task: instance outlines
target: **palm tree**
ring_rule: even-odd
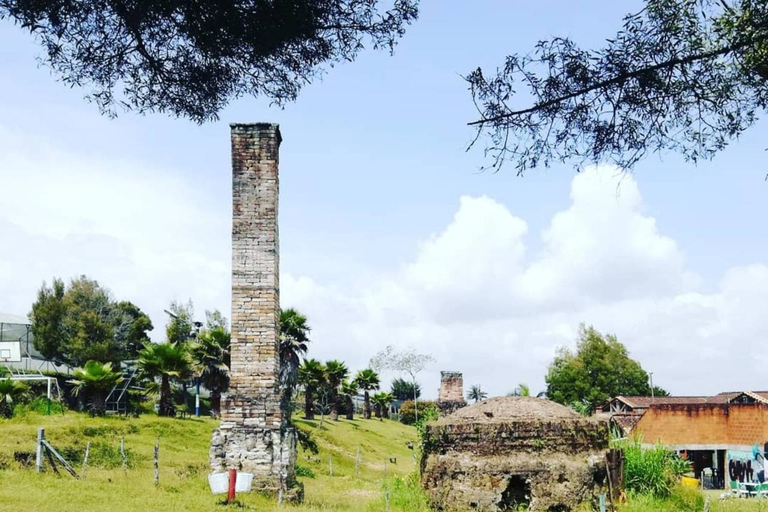
[[[374,405],[375,409],[375,416],[378,418],[389,418],[389,406],[395,399],[394,395],[390,393],[384,392],[379,393],[375,393],[371,399]]]
[[[325,363],[325,377],[331,393],[331,413],[330,415],[332,420],[338,420],[339,402],[339,387],[343,381],[347,378],[349,371],[345,363],[337,360],[331,360]]]
[[[467,399],[472,400],[476,403],[483,400],[487,397],[487,393],[481,390],[480,385],[472,385],[467,395]]]
[[[392,393],[397,400],[412,400],[421,396],[421,390],[418,383],[410,382],[402,378],[397,378],[392,381],[390,389],[390,393]]]
[[[75,369],[73,373],[74,378],[68,382],[74,385],[73,390],[73,395],[78,396],[81,392],[85,392],[89,400],[88,405],[89,411],[92,416],[103,416],[106,412],[106,398],[109,391],[117,384],[123,381],[123,378],[119,372],[114,371],[111,362],[103,363],[91,360],[86,362],[83,366]]]
[[[199,376],[200,384],[210,391],[211,414],[215,417],[220,417],[221,401],[221,395],[228,389],[229,383],[231,335],[223,325],[216,325],[199,333],[196,340],[190,347],[190,353]]]
[[[356,381],[354,380],[350,382],[345,380],[341,385],[341,394],[343,398],[346,414],[346,419],[350,420],[354,420],[354,407],[353,398],[358,392],[358,387]]]
[[[160,399],[158,415],[163,416],[175,416],[176,410],[173,400],[170,383],[172,378],[179,379],[187,379],[191,371],[191,362],[186,344],[180,343],[167,342],[160,344],[148,343],[139,354],[139,368],[150,378],[160,377],[161,381],[160,390]]]
[[[0,379],[0,416],[7,418],[12,418],[15,404],[25,401],[28,397],[29,389],[25,384],[6,378],[4,379]]]
[[[305,401],[305,419],[314,420],[315,409],[314,407],[315,395],[318,389],[325,384],[325,368],[322,363],[314,359],[306,359],[299,368],[298,375],[298,382],[304,387]]]
[[[371,419],[371,410],[369,392],[370,391],[379,389],[380,381],[379,376],[373,369],[364,369],[357,373],[354,380],[358,387],[364,391],[364,419]]]
[[[530,389],[528,385],[522,383],[506,396],[520,396],[527,397],[531,396],[530,393]]]
[[[284,400],[290,401],[297,382],[298,370],[302,359],[307,353],[309,340],[308,335],[311,329],[307,324],[307,318],[293,308],[280,311],[280,327],[279,346],[280,368],[280,383],[283,388]]]

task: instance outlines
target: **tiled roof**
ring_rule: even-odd
[[[681,405],[707,403],[710,397],[700,396],[669,396],[661,397],[639,396],[618,396],[617,399],[622,401],[632,408],[647,408],[653,405]]]
[[[615,422],[622,430],[625,435],[630,434],[640,420],[643,414],[633,414],[616,414],[612,415],[611,420]]]

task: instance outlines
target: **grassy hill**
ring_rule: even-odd
[[[219,422],[209,419],[170,419],[147,415],[137,418],[94,418],[74,412],[48,416],[31,412],[11,420],[0,420],[0,510],[34,510],[39,512],[144,511],[207,511],[223,509],[222,496],[213,496],[208,489],[208,450],[211,433]],[[407,476],[415,470],[413,452],[405,444],[416,439],[416,429],[388,420],[344,420],[333,422],[306,421],[296,418],[297,427],[311,432],[319,447],[318,455],[299,451],[300,480],[305,485],[305,502],[293,510],[383,511],[385,488],[390,490],[391,510],[413,511],[425,508],[421,496]],[[77,481],[64,472],[60,477],[49,470],[41,474],[35,472],[33,455],[32,466],[24,470],[14,457],[15,452],[34,452],[37,427],[45,427],[48,441],[80,471],[86,443],[92,442],[86,478]],[[246,510],[270,511],[278,508],[273,500],[254,494],[240,494],[238,498],[240,507]],[[160,437],[160,485],[154,486],[153,446]],[[124,436],[129,468],[123,469],[119,449],[120,439]],[[359,446],[361,451],[361,463],[358,477],[354,475],[355,457]],[[329,458],[332,459],[333,477],[330,473]],[[386,462],[392,457],[397,463]]]

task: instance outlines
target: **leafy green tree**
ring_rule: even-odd
[[[74,378],[68,381],[74,385],[73,390],[74,395],[78,396],[83,393],[87,395],[89,412],[94,416],[103,416],[106,411],[106,398],[110,390],[117,384],[123,381],[123,378],[119,372],[114,371],[111,362],[103,363],[91,360],[86,362],[84,366],[76,368],[73,373]]]
[[[364,419],[371,419],[371,405],[369,392],[373,390],[378,390],[380,385],[380,379],[378,374],[372,369],[365,369],[358,372],[355,377],[354,381],[358,387],[364,391]]]
[[[217,320],[211,321],[210,316],[207,327],[199,333],[195,341],[190,347],[190,354],[201,384],[210,391],[211,413],[214,417],[220,417],[221,401],[222,393],[227,391],[229,384],[229,379],[231,363],[231,335],[226,326],[226,321],[222,322]]]
[[[344,380],[341,385],[341,398],[343,399],[345,414],[346,412],[346,419],[350,420],[354,420],[354,406],[353,397],[356,396],[359,390],[356,381],[350,381]]]
[[[146,343],[151,342],[147,332],[154,328],[150,319],[140,308],[128,301],[121,301],[113,306],[111,313],[110,322],[114,328],[114,340],[120,351],[122,360],[134,360],[138,358],[138,354],[143,348]]]
[[[314,359],[308,359],[303,362],[299,369],[298,376],[298,383],[303,386],[305,398],[305,419],[314,420],[315,410],[314,404],[317,390],[326,384],[326,376],[324,364]]]
[[[376,393],[372,396],[371,400],[374,405],[375,413],[375,418],[389,418],[389,407],[391,403],[396,399],[391,393],[385,392],[379,392],[381,393]]]
[[[298,371],[302,359],[308,351],[309,335],[310,329],[306,317],[293,308],[281,310],[279,319],[280,327],[279,347],[280,367],[280,381],[283,392],[283,398],[286,403],[290,401],[297,383]]]
[[[147,331],[153,329],[149,318],[137,307],[129,302],[115,302],[110,292],[96,281],[83,276],[71,280],[67,288],[60,279],[55,279],[50,288],[43,284],[30,314],[36,347],[45,358],[76,366],[82,366],[89,360],[116,363],[124,359],[135,359],[139,344],[148,341]]]
[[[170,319],[166,325],[166,340],[171,343],[179,344],[188,342],[194,338],[196,334],[196,328],[194,320],[194,306],[191,298],[186,304],[176,301],[172,301],[167,311],[170,315]]]
[[[52,360],[60,358],[66,341],[66,334],[64,326],[67,310],[64,300],[65,290],[65,283],[60,279],[54,278],[50,288],[44,282],[38,293],[37,301],[33,304],[30,316],[31,324],[31,331],[34,337],[34,346],[45,359]]]
[[[390,393],[398,400],[412,400],[414,397],[419,398],[421,395],[421,390],[419,385],[401,378],[396,378],[391,382]]]
[[[575,353],[565,348],[561,350],[550,366],[546,378],[548,399],[566,405],[584,401],[593,409],[613,396],[622,395],[629,396],[650,395],[648,376],[637,361],[631,359],[625,346],[619,342],[615,335],[603,335],[592,327],[587,328],[582,324],[579,333],[579,339]]]
[[[521,175],[525,170],[562,161],[581,165],[586,162],[613,163],[627,170],[649,153],[673,151],[692,161],[711,158],[756,122],[768,105],[768,2],[764,0],[646,0],[643,9],[626,17],[621,30],[600,49],[582,49],[569,38],[557,37],[539,42],[534,50],[508,56],[495,73],[487,75],[479,68],[466,77],[481,118],[469,124],[478,128],[478,136],[485,135],[493,169],[509,160]]]
[[[476,403],[483,400],[487,399],[487,393],[483,391],[479,385],[472,385],[470,389],[467,394],[467,399],[472,400]]]
[[[436,409],[435,403],[430,401],[420,401],[416,403],[412,400],[407,400],[402,403],[399,409],[399,418],[400,422],[407,425],[418,424],[423,418],[426,412],[432,409]],[[418,406],[418,416],[419,422],[417,422],[417,414],[416,409]]]
[[[89,98],[106,114],[114,116],[118,107],[139,112],[165,112],[175,117],[186,117],[198,122],[215,119],[230,100],[246,95],[263,96],[273,103],[283,104],[296,98],[302,86],[311,82],[336,63],[354,60],[364,46],[392,49],[407,27],[418,15],[418,0],[397,0],[391,3],[372,0],[275,1],[223,2],[211,0],[188,0],[85,3],[75,0],[2,0],[0,4],[0,19],[9,18],[32,34],[44,49],[43,59],[54,75],[65,83],[90,90]]]
[[[325,363],[325,380],[330,391],[331,409],[330,416],[332,420],[338,420],[339,408],[339,388],[342,382],[348,377],[349,370],[345,363],[337,360],[330,360]]]
[[[29,396],[29,388],[22,383],[6,378],[0,380],[0,416],[7,418],[12,418],[14,411],[14,406],[27,400]]]
[[[63,325],[65,333],[64,343],[61,352],[61,359],[74,366],[83,366],[87,361],[92,360],[103,362],[118,362],[121,356],[120,351],[114,339],[114,328],[110,322],[110,315],[113,303],[109,290],[100,286],[98,282],[83,275],[70,281],[63,300],[66,308],[66,314]]]
[[[186,379],[190,376],[192,367],[187,344],[167,342],[159,344],[149,343],[139,354],[139,367],[144,374],[150,378],[160,378],[160,391],[159,416],[175,416],[176,410],[173,400],[171,385],[171,379]]]

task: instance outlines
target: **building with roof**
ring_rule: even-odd
[[[613,428],[621,435],[637,435],[646,446],[660,443],[684,456],[691,461],[696,477],[705,479],[705,484],[714,488],[728,487],[731,481],[748,482],[766,482],[765,460],[768,449],[768,391],[723,392],[713,396],[673,397],[615,397],[598,409],[595,415],[609,417]]]

